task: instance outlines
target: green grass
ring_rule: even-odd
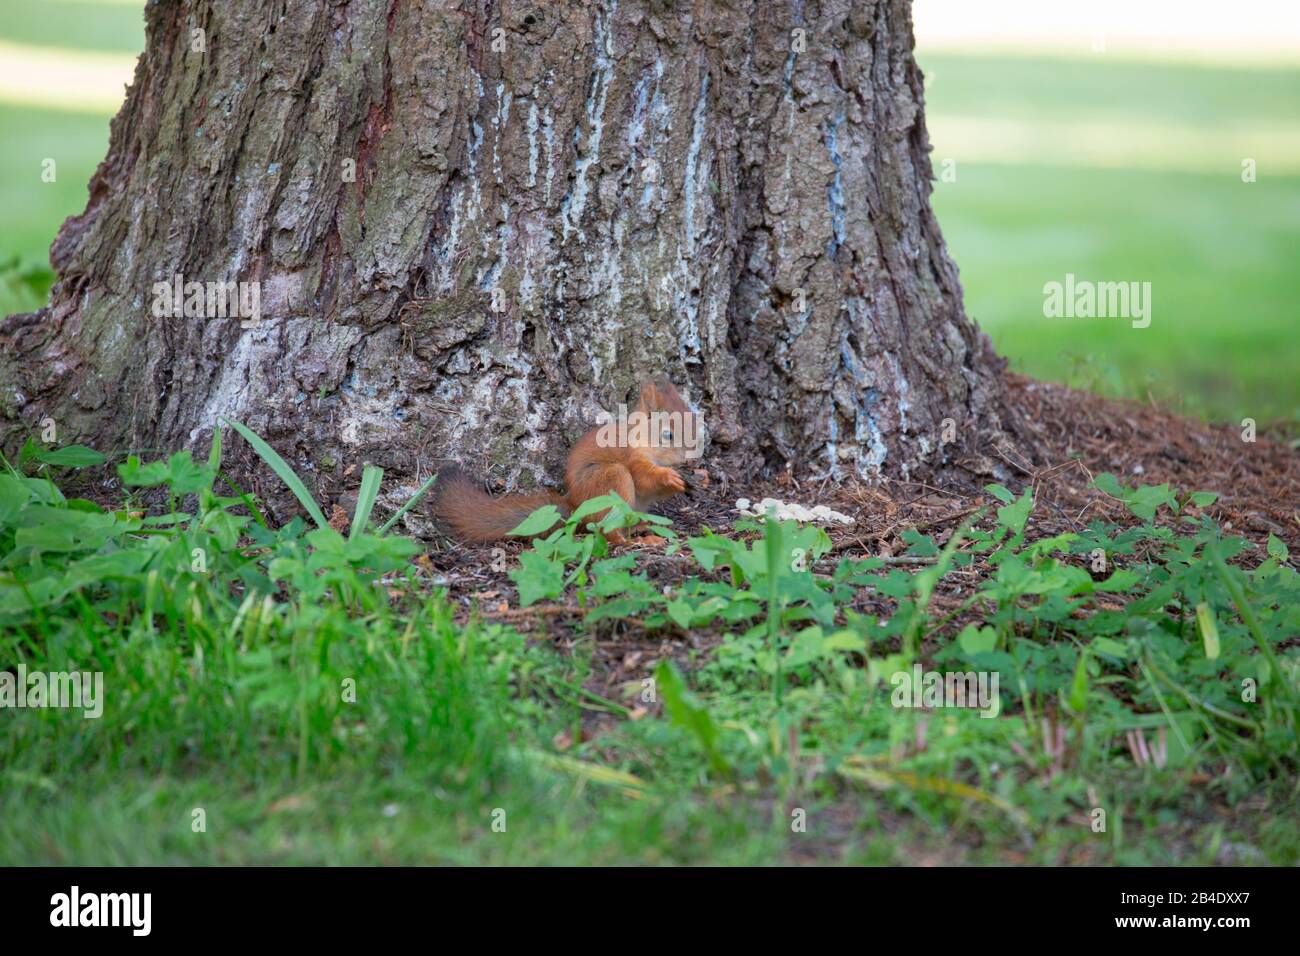
[[[1277,419],[1300,420],[1300,341],[1296,336],[1296,303],[1300,301],[1300,271],[1296,271],[1296,223],[1300,221],[1300,178],[1273,177],[1247,185],[1234,178],[1178,173],[965,165],[954,183],[938,183],[935,202],[952,253],[959,265],[967,308],[1015,367],[1043,379],[1073,381],[1102,391],[1145,398],[1148,391],[1174,407],[1233,421],[1249,416],[1261,422]],[[1146,329],[1121,319],[1044,318],[1043,285],[1064,279],[1068,272],[1080,279],[1151,282],[1152,322]]]
[[[0,102],[0,143],[0,200],[4,228],[0,232],[0,315],[38,308],[50,278],[40,273],[33,284],[15,280],[15,274],[47,271],[49,246],[63,220],[85,209],[89,179],[107,151],[110,116],[67,111]],[[0,30],[0,41],[36,47],[138,55],[144,47],[143,5],[104,0],[8,0]],[[47,158],[56,161],[55,182],[46,182],[42,175]]]
[[[0,106],[0,137],[7,143],[0,155],[0,182],[3,186],[6,229],[0,240],[0,259],[18,255],[28,262],[48,264],[48,249],[62,220],[85,209],[88,183],[108,147],[109,118],[25,107]],[[48,158],[55,159],[55,182],[42,181],[43,163]]]
[[[1253,123],[1295,123],[1300,95],[1300,70],[1284,68],[1255,69],[1152,62],[1133,62],[1101,55],[1069,59],[1017,56],[1001,58],[928,52],[921,48],[917,57],[927,76],[927,110],[940,115],[1013,117],[1028,121],[1092,119],[1154,121],[1192,125],[1207,129]]]
[[[1125,397],[1155,398],[1185,412],[1225,420],[1300,423],[1300,343],[1295,334],[1300,277],[1294,266],[1300,217],[1300,170],[1281,137],[1293,135],[1300,110],[1300,71],[1138,63],[1100,57],[1066,60],[929,55],[919,57],[934,81],[926,93],[936,160],[957,159],[957,181],[936,183],[934,204],[952,255],[960,268],[967,308],[1018,370]],[[1151,281],[1154,309],[1151,327],[1137,330],[1121,320],[1043,318],[1043,284],[1063,280],[1067,272],[1091,281]],[[1091,124],[1107,149],[1123,157],[1123,138],[1145,127],[1189,129],[1195,156],[1157,158],[1150,169],[1141,143],[1128,150],[1135,167],[1096,165],[1085,150],[1061,150],[1051,139],[1060,128],[1074,123]],[[965,161],[989,151],[975,128],[948,122],[949,118],[1019,123],[1039,138],[1012,163]],[[1258,158],[1257,182],[1242,183],[1240,162],[1246,155]]]
[[[874,862],[1221,863],[1225,846],[1252,862],[1300,862],[1300,832],[1294,816],[1300,650],[1284,644],[1300,625],[1300,581],[1280,540],[1262,556],[1205,517],[1215,496],[1123,487],[1104,474],[1097,486],[1126,504],[1135,520],[1041,540],[1033,535],[1033,497],[990,485],[990,505],[940,547],[925,534],[908,536],[920,570],[888,569],[880,559],[832,559],[825,531],[769,519],[684,539],[658,519],[690,573],[668,593],[646,578],[638,553],[609,554],[605,538],[582,527],[598,511],[605,531],[646,520],[613,497],[593,502],[533,545],[509,574],[522,607],[555,600],[575,609],[570,652],[474,616],[458,619],[446,594],[411,561],[416,543],[370,529],[363,506],[347,536],[326,526],[266,528],[253,498],[220,494],[220,446],[201,464],[184,452],[151,464],[129,458],[115,469],[127,497],[112,509],[61,495],[68,468],[102,461],[86,449],[27,446],[16,468],[0,461],[0,659],[27,672],[102,672],[101,716],[55,707],[10,709],[0,747],[0,863],[665,863]],[[892,687],[911,666],[999,675],[1002,711],[990,719],[967,707],[927,712],[898,704]],[[611,698],[600,693],[594,641],[641,630],[659,642]],[[934,611],[932,593],[959,567],[986,569],[984,580],[958,611]],[[1135,733],[1166,752],[1156,765],[1138,763],[1125,742]],[[892,606],[886,617],[853,610],[864,593]],[[520,531],[551,526],[558,516],[543,508]],[[1061,727],[1062,747],[1044,746],[1043,721]],[[710,652],[690,652],[682,634],[709,636]],[[1089,825],[1097,808],[1107,813],[1104,830]]]
[[[135,54],[142,52],[144,45],[143,3],[105,2],[101,0],[6,0],[4,22],[0,29],[0,40],[36,46],[49,46],[83,50]]]

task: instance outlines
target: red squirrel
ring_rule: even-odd
[[[544,505],[554,504],[565,518],[586,500],[615,492],[638,511],[645,511],[654,503],[687,490],[686,480],[672,467],[698,455],[700,440],[695,412],[690,410],[671,383],[661,379],[642,383],[637,404],[621,429],[615,421],[592,429],[579,440],[568,457],[566,472],[567,494],[541,492],[490,497],[460,468],[445,468],[438,478],[432,511],[462,542],[481,543],[503,539],[531,513]],[[605,536],[613,543],[627,543],[623,535],[616,530]],[[603,512],[590,518],[595,523],[605,516]]]

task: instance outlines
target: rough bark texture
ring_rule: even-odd
[[[942,464],[997,426],[999,363],[962,309],[960,287],[929,205],[931,172],[922,108],[922,76],[913,59],[909,0],[610,0],[560,3],[423,0],[155,0],[147,7],[148,43],[83,214],[66,221],[50,253],[59,278],[49,307],[0,326],[0,427],[6,440],[49,415],[65,435],[105,449],[203,447],[218,415],[246,421],[318,484],[363,458],[414,477],[451,458],[524,485],[560,472],[564,451],[600,408],[613,408],[645,373],[667,373],[703,411],[714,453],[738,475],[791,464],[802,474],[914,474]],[[236,319],[154,317],[151,287],[180,273],[189,281],[260,281],[263,321],[245,330]],[[941,445],[941,420],[951,418],[959,442]],[[200,28],[206,51],[190,49]]]

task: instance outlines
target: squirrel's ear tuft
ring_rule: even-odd
[[[666,376],[659,376],[651,379],[647,379],[641,384],[638,403],[638,407],[644,411],[667,410],[685,406],[676,388]]]
[[[659,401],[658,388],[656,380],[650,379],[643,381],[640,387],[638,405],[643,409],[651,409],[657,407]]]

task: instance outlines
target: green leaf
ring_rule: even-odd
[[[1156,512],[1161,505],[1166,505],[1177,511],[1177,501],[1167,483],[1159,486],[1142,486],[1126,497],[1125,502],[1131,512],[1143,521],[1148,522],[1154,518]]]
[[[597,597],[610,597],[621,594],[625,594],[635,589],[644,591],[644,587],[638,587],[638,580],[625,570],[618,570],[614,571],[602,571],[596,574],[592,591]]]
[[[1104,580],[1095,584],[1095,590],[1112,593],[1122,593],[1131,589],[1142,582],[1143,578],[1139,573],[1131,569],[1117,569]]]
[[[1087,710],[1089,681],[1086,665],[1088,653],[1084,651],[1080,653],[1073,677],[1067,701],[1067,707],[1076,714],[1080,714]]]
[[[1104,493],[1113,497],[1122,498],[1125,490],[1119,483],[1117,479],[1113,474],[1106,472],[1102,472],[1095,476],[1093,482],[1093,486]]]
[[[358,500],[349,535],[349,540],[356,540],[364,531],[376,500],[384,470],[377,466],[367,464],[364,468],[358,496]]]
[[[249,428],[241,423],[233,420],[226,420],[253,448],[292,492],[319,527],[324,528],[329,526],[327,520],[301,480],[283,458],[266,442]]]
[[[665,609],[672,620],[682,631],[690,628],[694,619],[694,611],[691,605],[681,598],[677,598],[667,604]]]
[[[557,524],[563,522],[563,517],[556,506],[547,504],[533,512],[518,525],[507,534],[513,536],[530,537],[547,532]]]
[[[992,483],[984,487],[984,490],[1007,505],[1015,499],[1015,495],[1004,486],[997,483]]]
[[[1194,492],[1188,497],[1191,504],[1199,508],[1204,508],[1214,503],[1219,497],[1216,493],[1206,492]]]
[[[63,467],[77,468],[94,466],[102,464],[106,459],[104,455],[85,446],[79,445],[70,445],[62,448],[51,450],[34,445],[29,457],[38,462]]]
[[[94,551],[116,536],[140,526],[138,521],[120,521],[114,514],[100,514],[42,505],[29,505],[22,513],[23,526],[15,532],[15,545],[20,548],[30,548],[34,551],[64,553],[83,550]]]
[[[1100,653],[1119,658],[1127,657],[1129,652],[1127,646],[1121,642],[1107,637],[1102,636],[1096,638],[1091,642],[1090,647]]]
[[[1267,542],[1267,552],[1269,556],[1275,559],[1280,563],[1286,562],[1289,558],[1289,551],[1285,543],[1275,536],[1274,534],[1270,533]]]
[[[189,451],[179,451],[166,460],[142,464],[138,458],[131,456],[116,470],[125,485],[136,487],[152,487],[166,484],[174,495],[183,495],[210,490],[214,474],[208,469],[195,463]]]
[[[940,553],[940,549],[935,543],[932,537],[922,534],[914,529],[905,529],[902,533],[903,541],[909,545],[906,554],[922,557],[936,556]]]
[[[19,479],[6,475],[0,474],[0,527],[7,525],[13,517],[17,515],[31,498],[31,493],[28,487]]]
[[[1122,501],[1134,515],[1145,522],[1150,522],[1160,506],[1167,506],[1176,512],[1179,508],[1179,502],[1167,483],[1157,486],[1142,486],[1134,489],[1126,488],[1111,473],[1101,473],[1093,480],[1093,486],[1107,494]]]
[[[533,551],[526,551],[520,555],[520,566],[510,571],[509,576],[515,583],[519,593],[520,604],[525,607],[545,598],[555,599],[563,593],[565,582],[565,569],[562,563],[553,561]]]
[[[213,434],[207,466],[211,473],[215,476],[220,470],[222,447],[221,425],[219,421],[213,429]]]
[[[623,517],[631,513],[630,505],[614,492],[583,501],[569,517],[568,522],[576,526],[581,527],[583,519],[609,508],[610,512],[602,522],[614,518],[616,524],[621,524]]]
[[[996,648],[998,635],[995,629],[991,627],[977,627],[973,624],[969,624],[958,634],[958,643],[964,653],[970,655],[992,651]]]
[[[827,636],[823,643],[823,649],[827,651],[839,651],[864,653],[866,649],[866,641],[862,636],[848,629],[840,629]]]
[[[1020,534],[1023,530],[1033,505],[1032,488],[1026,488],[1021,497],[1013,503],[997,509],[997,516],[999,523],[1005,526],[1015,535]]]
[[[1197,605],[1196,612],[1197,624],[1203,640],[1207,659],[1214,660],[1220,656],[1220,639],[1216,620],[1213,612],[1207,602],[1201,602]]]
[[[697,702],[689,692],[675,665],[666,659],[658,664],[655,674],[656,685],[663,698],[671,724],[688,729],[697,739],[714,770],[728,775],[732,769],[717,748],[718,730],[707,710]]]

